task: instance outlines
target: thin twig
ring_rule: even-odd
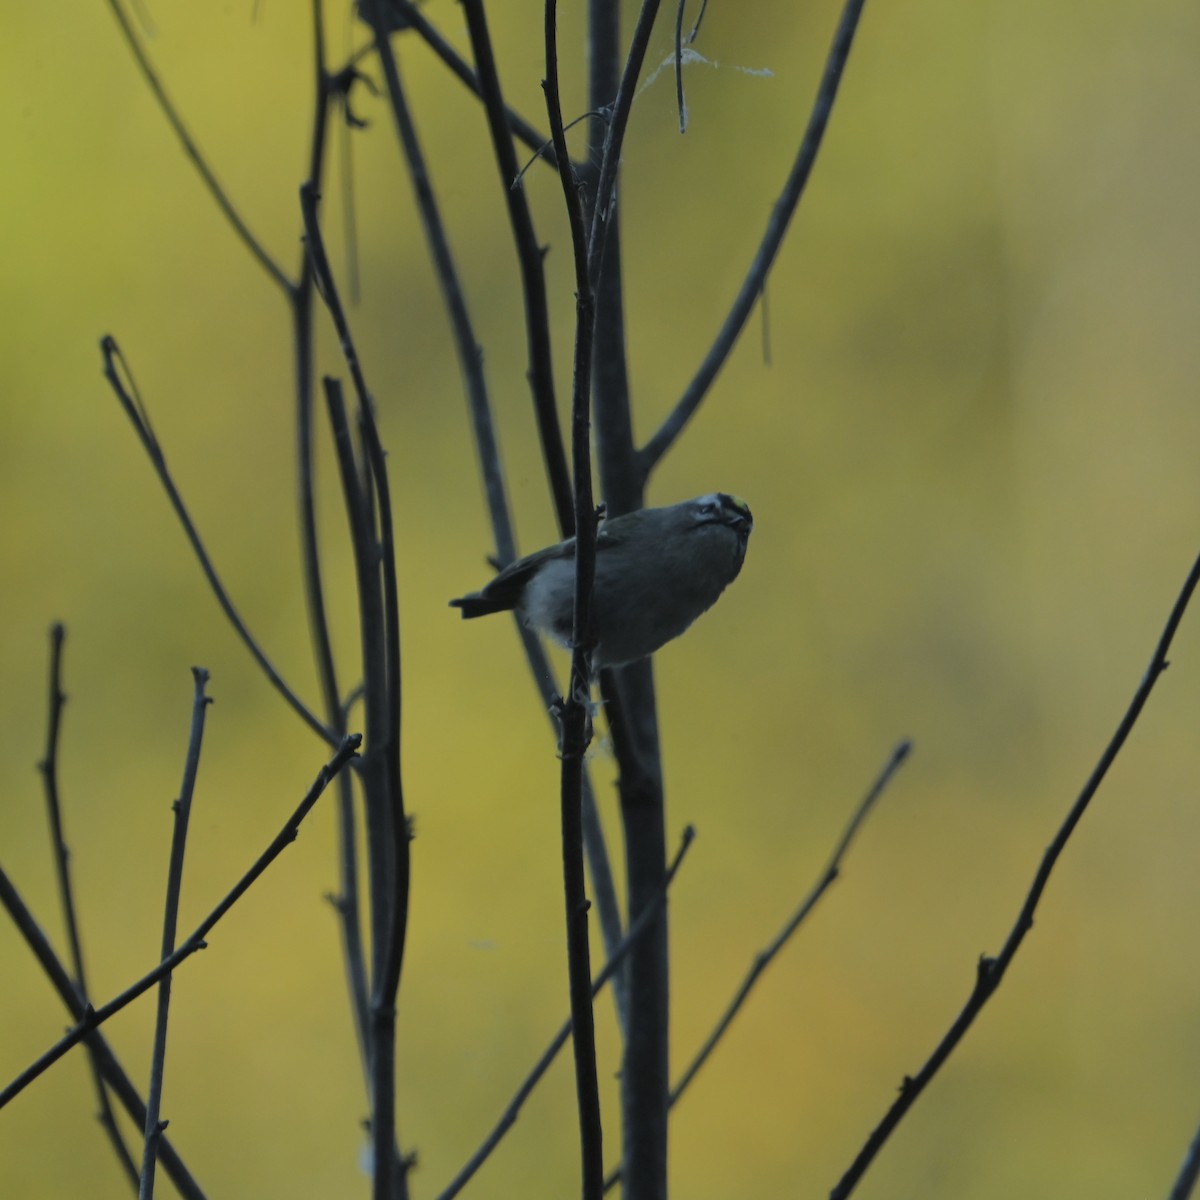
[[[56,872],[71,956],[74,962],[76,984],[83,990],[83,957],[70,876],[70,854],[64,834],[58,788],[57,762],[62,712],[66,699],[61,687],[63,646],[65,638],[65,627],[55,622],[50,631],[51,648],[49,678],[49,696],[45,754],[38,767],[43,779],[47,809],[55,855]]]
[[[303,588],[315,664],[327,726],[339,739],[347,733],[347,716],[342,702],[325,601],[316,511],[314,427],[315,368],[313,307],[315,290],[313,269],[306,249],[302,246],[297,286],[291,298],[295,368],[295,393],[298,502]],[[344,773],[336,779],[336,811],[339,888],[335,903],[352,1014],[365,1083],[369,1089],[368,1040],[369,1006],[359,902],[358,838],[352,773]],[[322,0],[312,0],[314,106],[307,177],[319,188],[326,156],[330,104],[338,82],[327,71]]]
[[[574,475],[575,577],[571,669],[561,711],[561,824],[568,969],[580,1144],[583,1200],[599,1200],[603,1186],[603,1146],[590,975],[590,957],[582,824],[582,766],[591,735],[588,708],[591,686],[591,609],[596,557],[597,517],[593,496],[591,462],[591,364],[594,329],[594,300],[579,184],[567,152],[559,91],[556,0],[545,0],[546,103],[570,227],[576,279],[576,323],[572,386],[572,463]]]
[[[381,63],[393,118],[412,182],[414,193],[450,324],[483,473],[488,508],[493,520],[499,557],[506,562],[515,560],[516,554],[499,453],[483,367],[483,357],[466,304],[464,292],[433,191],[425,159],[407,103],[388,37],[381,30],[376,36],[375,47]],[[405,12],[419,31],[419,11]]]
[[[346,419],[338,410],[341,392],[327,379],[325,384],[351,520],[359,595],[367,742],[362,773],[367,809],[372,927],[372,963],[370,1063],[372,1102],[372,1133],[375,1149],[374,1196],[378,1200],[407,1194],[406,1159],[395,1151],[395,1005],[405,933],[409,881],[408,840],[399,767],[400,675],[398,612],[390,504],[383,453],[373,421],[371,397],[326,250],[317,212],[318,197],[310,182],[300,192],[306,243],[319,288],[332,320],[355,387],[367,453],[362,488],[345,477],[348,470],[359,473],[344,455],[349,440],[335,431]],[[371,513],[380,522],[380,540],[366,526],[369,493],[375,501]]]
[[[168,870],[160,959],[167,959],[174,952],[186,845],[190,814],[197,776],[207,708],[210,702],[204,691],[210,674],[202,668],[193,667],[194,693],[190,731],[180,795],[173,805],[174,825]],[[160,1120],[172,975],[168,973],[160,979],[144,1133],[144,1148],[138,1200],[153,1200],[158,1144],[167,1122]]]
[[[519,265],[524,303],[529,381],[533,399],[536,422],[551,495],[563,539],[574,534],[570,475],[556,405],[543,249],[538,242],[506,118],[501,86],[482,0],[463,0],[463,8],[474,54],[486,114]]]
[[[516,187],[523,182],[525,176],[533,165],[540,160],[554,161],[553,154],[553,140],[549,139],[528,158],[512,178],[510,186]],[[610,115],[607,110],[588,110],[564,124],[564,132],[568,132],[577,125],[588,120],[596,121],[606,124]]]
[[[76,1021],[82,1021],[89,1006],[4,870],[0,867],[0,902],[40,965],[65,1006]],[[85,1043],[97,1062],[107,1084],[137,1127],[144,1128],[146,1111],[144,1102],[100,1031],[94,1031],[85,1038]],[[166,1136],[160,1140],[159,1155],[165,1170],[185,1200],[205,1200],[204,1193]],[[136,1166],[133,1172],[133,1186],[137,1186]]]
[[[593,784],[585,762],[582,774],[582,813],[584,848],[591,881],[591,896],[600,926],[606,954],[612,959],[624,939],[621,913],[606,840],[601,822]],[[556,715],[557,703],[561,696],[545,649],[535,632],[529,629],[518,617],[516,623],[530,668],[541,693],[556,736],[561,732]],[[613,995],[618,1025],[623,1034],[627,1030],[630,1019],[626,976],[623,972],[614,980]]]
[[[717,1024],[671,1091],[670,1102],[672,1106],[678,1101],[727,1031],[760,976],[783,948],[829,888],[839,877],[842,863],[852,842],[880,796],[911,751],[911,742],[905,739],[895,749],[884,767],[856,809],[821,876],[772,942],[757,954],[751,967]]]
[[[643,0],[606,133],[604,152],[597,183],[588,242],[588,273],[592,288],[596,286],[604,260],[608,225],[615,200],[620,160],[634,95],[659,7],[659,0]]]
[[[148,990],[185,960],[206,946],[205,937],[291,842],[295,840],[299,827],[333,777],[355,756],[362,739],[356,734],[347,737],[329,761],[321,770],[307,794],[273,840],[236,884],[188,938],[167,958],[105,1005],[97,1009],[86,1004],[76,1026],[0,1092],[0,1109],[6,1105],[73,1047],[93,1033],[98,1027]],[[0,900],[12,911],[7,878],[0,873]]]
[[[50,630],[49,698],[45,755],[39,765],[43,780],[61,903],[71,957],[75,988],[84,999],[88,993],[81,939],[70,872],[70,854],[64,832],[58,783],[58,758],[62,712],[67,698],[62,690],[62,654],[66,631],[62,623],[55,623]],[[135,1190],[138,1186],[138,1169],[117,1125],[98,1056],[93,1045],[89,1042],[89,1062],[99,1109],[98,1118],[126,1176]]]
[[[402,702],[402,680],[400,650],[400,632],[394,525],[385,454],[371,409],[367,407],[359,411],[365,451],[375,492],[375,508],[379,523],[379,570],[382,576],[384,631],[384,659],[387,688],[388,732],[382,751],[388,763],[388,801],[392,816],[393,854],[393,892],[387,955],[376,989],[375,1005],[394,1006],[402,967],[407,927],[409,880],[409,838],[400,765]]]
[[[410,0],[391,0],[392,6],[405,16],[411,27],[464,85],[478,97],[482,98],[480,82],[474,71],[437,29]],[[546,145],[546,140],[531,124],[512,109],[505,108],[505,117],[513,135],[533,151],[537,151]],[[552,166],[556,166],[553,153],[541,155]],[[371,47],[366,47],[351,62],[358,61]]]
[[[610,518],[645,506],[644,480],[637,461],[633,427],[624,299],[620,207],[608,213],[606,250],[595,293],[596,313],[592,364],[593,410],[597,464],[601,492]],[[614,98],[620,89],[622,63],[621,6],[592,0],[587,13],[587,103],[592,110],[604,112],[604,122],[594,121],[589,125],[586,161],[580,167],[586,203],[593,212]],[[655,871],[660,874],[665,864],[665,819],[661,830],[663,854],[657,857]],[[653,938],[645,938],[635,960],[645,953]],[[631,701],[640,704],[649,696],[640,692]],[[625,974],[636,972],[632,962]]]
[[[1051,874],[1066,845],[1133,728],[1160,675],[1168,667],[1167,652],[1200,577],[1200,557],[1193,566],[1172,609],[1143,678],[1117,728],[1043,856],[1015,922],[999,954],[993,958],[982,955],[977,965],[975,982],[971,995],[941,1041],[916,1075],[904,1077],[900,1093],[831,1194],[831,1200],[841,1200],[850,1195],[901,1119],[903,1118],[966,1033],[996,989],[1033,924],[1034,915]]]
[[[153,432],[127,362],[114,338],[107,334],[101,341],[101,350],[104,360],[104,375],[133,426],[155,470],[220,606],[253,657],[275,688],[308,726],[331,746],[338,746],[338,739],[303,702],[283,679],[249,631],[219,578],[166,464],[164,453]]]
[[[522,1107],[571,1035],[572,1022],[569,1016],[520,1086],[492,1131],[452,1181],[435,1200],[453,1200],[497,1147],[503,1138],[516,1122]],[[667,891],[674,879],[695,836],[694,827],[688,826],[684,831],[679,849],[665,875],[663,887],[654,902],[644,908],[591,984],[593,1000],[608,981],[614,977],[630,951],[643,935],[667,898]]]
[[[410,883],[410,839],[404,801],[400,761],[401,693],[400,635],[393,521],[384,453],[369,405],[361,409],[359,414],[380,529],[378,570],[382,577],[384,630],[387,734],[379,750],[385,762],[386,795],[391,839],[391,880],[385,950],[380,969],[374,981],[372,998],[375,1098],[372,1126],[375,1164],[385,1162],[392,1155],[395,1188],[386,1188],[386,1197],[408,1197],[407,1172],[411,1161],[396,1152],[395,1055],[397,998],[406,940]],[[376,1197],[383,1200],[385,1190],[376,1185]]]
[[[708,6],[708,0],[702,0],[697,17],[686,39],[686,43],[690,45],[694,43],[697,37]]]
[[[1167,1200],[1187,1200],[1192,1196],[1197,1180],[1200,1176],[1200,1130],[1197,1130],[1189,1146],[1183,1162]]]
[[[350,446],[339,385],[327,377],[325,388],[351,529],[359,603],[359,618],[367,748],[360,772],[366,796],[372,939],[371,976],[377,984],[387,950],[393,888],[392,837],[385,754],[391,734],[391,716],[388,711],[387,645],[379,552],[369,512],[370,502],[360,483],[360,471]],[[310,182],[299,189],[307,248],[319,288],[336,330],[343,357],[349,369],[361,411],[369,408],[371,400],[362,367],[329,263],[317,214],[318,196]]]
[[[644,475],[648,477],[701,404],[733,348],[757,299],[759,298],[810,175],[831,114],[865,0],[846,0],[803,138],[788,177],[772,211],[758,249],[730,311],[699,369],[668,417],[640,451],[639,457]]]
[[[294,286],[285,273],[250,230],[203,156],[174,104],[168,96],[119,0],[108,0],[110,8],[144,78],[186,155],[190,159],[216,204],[251,254],[276,285],[286,292],[290,292]]]
[[[299,281],[291,297],[296,370],[296,412],[299,519],[306,607],[322,701],[330,729],[341,738],[347,733],[347,712],[342,703],[325,603],[316,512],[314,429],[314,274],[307,248],[302,246]],[[354,1027],[366,1089],[370,1093],[368,982],[359,904],[358,838],[352,773],[340,773],[335,783],[339,890],[334,898]],[[348,97],[355,71],[331,76],[327,69],[322,0],[312,0],[314,107],[307,178],[319,189],[324,174],[330,106],[336,96],[343,101],[343,128],[347,131],[344,170],[350,172],[349,131],[353,118]],[[353,223],[352,206],[346,206],[346,221]]]
[[[715,1027],[669,1094],[669,1107],[675,1105],[725,1034],[759,977],[807,917],[825,892],[839,877],[842,863],[856,835],[882,793],[911,750],[911,742],[905,740],[896,747],[885,766],[855,810],[820,877],[773,941],[756,956],[751,968]],[[605,1178],[605,1192],[611,1190],[623,1177],[623,1167],[618,1165]]]
[[[379,31],[375,43],[398,136],[408,169],[418,210],[433,262],[436,277],[448,315],[468,403],[475,426],[477,439],[481,438],[482,414],[489,410],[488,390],[483,368],[483,354],[475,334],[466,303],[464,290],[433,191],[428,168],[401,82],[397,63],[388,37]],[[489,506],[492,512],[505,505],[502,474],[497,453],[484,453],[481,440],[481,458]],[[495,448],[494,436],[489,432],[493,452]]]
[[[687,111],[683,85],[683,26],[687,0],[677,0],[677,8],[674,38],[674,62],[676,86],[676,96],[680,135],[685,134],[687,127]]]
[[[324,247],[318,217],[319,194],[314,181],[305,181],[300,190],[300,203],[308,254],[314,270],[319,291],[334,324],[343,358],[349,370],[359,404],[365,406],[370,405],[370,395],[357,351]]]

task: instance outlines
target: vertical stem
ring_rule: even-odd
[[[346,735],[346,726],[326,614],[315,508],[314,398],[315,394],[313,312],[315,290],[312,266],[307,253],[302,254],[298,282],[289,295],[293,327],[298,501],[303,583],[313,652],[327,725],[339,739]],[[352,1015],[365,1079],[367,1072],[368,991],[359,904],[358,850],[352,772],[338,776],[336,817],[339,888],[336,904]],[[312,0],[314,101],[308,177],[319,190],[323,173],[330,101],[330,83],[325,60],[323,18],[321,0]]]
[[[408,846],[399,773],[400,694],[398,612],[390,505],[383,454],[371,414],[372,400],[326,252],[317,213],[318,197],[310,180],[299,189],[309,257],[355,388],[367,458],[361,477],[345,447],[349,437],[338,429],[345,426],[339,386],[326,377],[326,393],[335,430],[351,528],[360,606],[360,635],[367,744],[361,771],[366,807],[371,919],[370,1059],[375,1200],[406,1196],[405,1160],[395,1150],[395,1007],[407,910]]]
[[[193,668],[194,696],[189,742],[180,794],[174,805],[175,820],[168,872],[160,961],[167,959],[174,953],[185,851],[191,805],[198,769],[208,698],[204,695],[209,672],[201,668]],[[168,971],[159,982],[155,1032],[149,1089],[147,1093],[144,1152],[138,1200],[151,1200],[154,1190],[158,1143],[166,1123],[160,1119],[172,974]]]
[[[360,416],[380,530],[379,555],[383,589],[387,731],[383,752],[392,845],[392,888],[386,949],[372,992],[373,1041],[376,1055],[376,1094],[384,1101],[376,1104],[375,1163],[387,1160],[392,1178],[385,1192],[376,1184],[376,1194],[406,1200],[408,1162],[395,1152],[396,1101],[395,1088],[396,1003],[406,938],[410,876],[409,830],[404,805],[400,757],[400,738],[402,701],[398,596],[391,500],[384,453],[369,405],[362,405]]]
[[[51,651],[46,748],[45,755],[39,766],[43,779],[55,859],[62,910],[70,949],[75,988],[82,999],[86,1000],[88,992],[81,937],[70,873],[70,852],[66,841],[58,787],[58,753],[62,712],[67,699],[62,689],[62,653],[66,632],[62,623],[55,623],[50,629]],[[102,1063],[94,1041],[88,1040],[89,1062],[99,1109],[98,1117],[123,1170],[134,1189],[138,1189],[139,1171],[117,1125],[104,1076]],[[144,1125],[144,1112],[139,1124]]]
[[[667,905],[660,906],[626,961],[629,1013],[621,1075],[623,1196],[635,1200],[666,1200],[668,1172],[667,1158],[669,1095],[669,956]],[[625,842],[629,921],[632,925],[663,891],[666,869],[665,804],[652,665],[648,659],[602,675],[601,686],[619,770],[618,785]]]
[[[665,1200],[667,1189],[667,1148],[669,1097],[669,949],[667,908],[662,904],[630,954],[620,978],[628,1014],[621,1077],[623,1193],[627,1200]],[[614,516],[643,506],[645,477],[636,453],[630,400],[623,307],[619,205],[610,207],[602,223],[596,208],[602,163],[610,164],[614,174],[608,187],[614,190],[619,151],[614,158],[609,142],[624,131],[594,122],[590,132],[588,194],[592,204],[591,227],[607,236],[596,274],[596,334],[592,361],[599,472],[605,501]],[[628,922],[632,925],[661,894],[666,870],[666,821],[653,674],[649,661],[602,673],[601,687],[620,771],[618,784],[626,854]],[[653,6],[644,3],[629,64],[622,70],[619,6],[600,0],[591,0],[588,29],[589,108],[617,107],[618,92],[629,94],[653,15]]]
[[[597,516],[592,493],[590,428],[591,368],[594,327],[593,291],[588,268],[588,247],[578,181],[567,151],[558,86],[556,0],[545,0],[546,78],[544,84],[549,120],[570,227],[575,266],[577,307],[572,396],[572,455],[576,536],[573,648],[568,690],[562,706],[562,762],[561,817],[569,982],[581,1150],[583,1200],[600,1200],[603,1194],[603,1150],[595,1046],[583,850],[582,795],[583,760],[590,737],[591,644],[590,619],[596,552]]]

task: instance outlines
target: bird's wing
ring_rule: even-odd
[[[453,600],[451,605],[460,609],[465,619],[516,608],[521,602],[524,590],[531,577],[546,563],[556,560],[573,560],[575,553],[575,538],[570,539],[542,549],[515,561],[501,571],[479,591]],[[611,528],[603,524],[597,534],[597,555],[624,541],[619,531],[614,534]]]
[[[545,563],[559,559],[573,559],[575,555],[575,537],[544,548],[511,563],[489,582],[484,589],[486,594],[494,589],[507,591],[510,585],[517,584],[521,586]],[[597,554],[622,543],[624,538],[619,530],[615,533],[605,525],[600,525],[597,536]]]

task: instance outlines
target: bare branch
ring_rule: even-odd
[[[321,770],[309,791],[276,837],[231,890],[175,952],[105,1005],[97,1009],[86,1003],[76,1026],[0,1092],[1,1109],[72,1048],[90,1035],[102,1024],[148,990],[185,960],[206,946],[205,937],[296,837],[299,827],[333,777],[355,756],[362,739],[357,733],[344,739],[334,756]],[[0,871],[0,900],[12,913],[15,894],[4,874]]]
[[[204,694],[209,672],[201,668],[193,668],[194,694],[190,733],[180,794],[173,806],[174,826],[168,871],[160,959],[167,959],[174,952],[187,835],[203,736],[206,711],[211,700]],[[160,1119],[172,977],[169,972],[160,979],[144,1132],[144,1148],[138,1200],[153,1200],[158,1146],[166,1123]]]
[[[434,194],[426,162],[402,86],[397,63],[387,36],[378,30],[375,43],[383,73],[395,125],[408,168],[437,280],[448,315],[478,445],[489,509],[493,514],[504,513],[505,519],[497,537],[507,532],[508,537],[497,541],[501,557],[509,560],[516,557],[514,547],[511,556],[505,552],[511,547],[511,522],[508,518],[502,473],[492,423],[481,348],[477,340],[466,304],[465,295]]]
[[[513,1097],[497,1124],[485,1140],[447,1187],[438,1195],[437,1200],[453,1200],[488,1158],[515,1123],[524,1104],[570,1036],[572,1022],[569,1016]],[[608,981],[614,977],[630,951],[644,934],[666,899],[667,891],[695,837],[695,830],[689,825],[684,831],[679,849],[664,878],[664,886],[654,901],[646,906],[591,984],[593,1000]]]
[[[177,109],[167,94],[119,1],[107,0],[120,30],[160,108],[216,204],[251,254],[276,285],[289,294],[295,286],[250,230],[198,148]]]
[[[839,876],[841,864],[854,838],[878,799],[910,752],[912,744],[907,739],[897,746],[879,775],[857,807],[833,852],[828,864],[816,883],[774,940],[756,956],[752,967],[712,1032],[670,1093],[669,1103],[672,1108],[688,1087],[728,1029],[758,978],[810,913],[825,892]],[[623,1178],[623,1166],[617,1166],[605,1177],[605,1192],[610,1190]]]
[[[318,286],[339,337],[341,349],[355,385],[368,463],[361,487],[345,431],[340,392],[333,380],[324,381],[351,523],[358,584],[368,748],[362,772],[367,807],[373,952],[370,1055],[373,1141],[375,1150],[374,1195],[379,1200],[406,1193],[407,1160],[395,1149],[395,1007],[406,927],[409,880],[409,848],[399,763],[400,684],[399,629],[391,507],[383,452],[374,423],[371,398],[324,244],[317,213],[318,198],[310,182],[299,193],[308,249]],[[376,541],[373,520],[378,519],[381,535]]]
[[[771,212],[764,235],[741,288],[722,327],[694,377],[662,425],[638,454],[645,477],[649,475],[698,409],[731,352],[765,283],[809,178],[829,120],[865,0],[846,0],[806,129],[787,181]]]
[[[686,5],[686,0],[677,0],[677,8],[674,38],[674,62],[676,86],[676,96],[680,135],[686,133],[687,125],[687,111],[683,85],[683,28]]]
[[[81,939],[70,872],[70,853],[65,838],[58,783],[58,757],[62,711],[66,701],[62,688],[62,653],[66,632],[62,623],[55,623],[50,630],[51,649],[49,679],[49,699],[45,756],[38,766],[43,779],[61,903],[78,995],[86,999],[88,993]],[[89,1041],[89,1062],[99,1109],[99,1120],[123,1170],[135,1190],[138,1186],[138,1169],[117,1125],[95,1045]]]
[[[6,873],[0,867],[0,901],[68,1010],[78,1022],[91,1010],[85,997],[80,993]],[[97,1030],[85,1037],[85,1043],[98,1064],[106,1082],[134,1123],[140,1128],[145,1124],[146,1106],[101,1032]],[[185,1200],[205,1200],[204,1193],[166,1136],[160,1140],[159,1152],[164,1168]],[[137,1188],[137,1171],[135,1166],[132,1172],[133,1187]]]
[[[574,534],[570,475],[556,406],[548,309],[542,247],[538,244],[506,117],[501,87],[482,0],[464,0],[463,7],[476,61],[481,90],[519,264],[524,299],[529,381],[533,398],[536,421],[552,499],[563,539]]]
[[[115,339],[107,334],[100,342],[104,362],[104,375],[133,426],[156,471],[204,573],[222,609],[251,654],[276,689],[307,725],[330,745],[337,746],[338,739],[303,702],[283,679],[249,631],[219,578],[166,464],[163,452],[154,434],[128,365]]]
[[[1032,883],[1001,952],[994,958],[982,956],[977,965],[975,982],[970,997],[932,1054],[915,1076],[904,1077],[900,1093],[831,1194],[831,1200],[842,1200],[851,1194],[891,1134],[971,1026],[981,1010],[995,992],[1024,939],[1032,927],[1034,915],[1048,880],[1068,841],[1133,728],[1160,675],[1167,667],[1167,652],[1200,577],[1200,557],[1195,562],[1172,609],[1143,678],[1117,728],[1043,856]]]
[[[384,454],[369,406],[359,410],[380,528],[379,571],[382,577],[384,628],[387,732],[385,741],[377,748],[385,763],[386,800],[391,838],[391,892],[389,896],[385,946],[380,967],[373,982],[372,1013],[375,1103],[372,1126],[375,1149],[377,1199],[408,1196],[407,1171],[412,1161],[396,1152],[395,1058],[396,1004],[406,938],[410,881],[410,835],[404,804],[400,762],[401,680],[398,602],[392,510]],[[381,1187],[379,1166],[391,1154],[396,1186]]]
[[[1187,1200],[1192,1196],[1197,1180],[1200,1176],[1200,1130],[1198,1130],[1191,1141],[1177,1177],[1167,1200]]]
[[[483,98],[480,80],[470,66],[436,28],[410,0],[388,0],[388,5],[402,15],[409,25],[464,85],[478,97]],[[510,108],[505,107],[504,112],[506,121],[513,135],[552,166],[556,165],[553,153],[544,153],[548,142],[531,124]],[[364,10],[364,20],[369,13],[371,0],[364,0],[359,9]],[[352,62],[362,57],[360,52]]]
[[[659,0],[643,0],[606,132],[603,157],[597,182],[588,245],[588,271],[592,288],[596,286],[604,260],[611,211],[615,202],[620,159],[632,103],[659,6]]]
[[[621,211],[617,196],[621,149],[633,98],[657,11],[657,4],[643,4],[627,52],[622,45],[621,6],[593,0],[588,4],[588,108],[609,114],[604,128],[594,121],[589,128],[589,152],[585,169],[590,213],[589,274],[595,285],[595,331],[591,362],[596,446],[602,493],[611,516],[633,511],[645,503],[644,479],[634,445],[622,276]],[[661,907],[631,954],[619,980],[627,1011],[620,1071],[621,1147],[627,1174],[626,1200],[665,1200],[667,1192],[670,990],[668,911]],[[631,924],[659,893],[667,861],[665,808],[652,661],[600,673],[600,687],[619,771],[618,782],[624,849],[627,910]]]
[[[575,572],[572,658],[567,691],[561,706],[561,824],[568,967],[580,1143],[583,1200],[599,1200],[603,1186],[603,1151],[590,974],[590,958],[583,848],[582,803],[583,762],[590,739],[591,643],[591,608],[595,566],[597,518],[592,489],[591,458],[591,361],[594,330],[594,300],[579,184],[567,152],[559,91],[556,0],[545,0],[546,105],[570,227],[576,277],[576,322],[572,391],[572,462],[574,473]]]
[[[905,740],[896,747],[883,769],[856,809],[821,876],[773,941],[756,955],[751,968],[719,1021],[671,1092],[670,1101],[672,1107],[679,1100],[726,1032],[761,975],[783,948],[829,888],[839,877],[842,863],[854,838],[880,796],[911,751],[911,741]]]

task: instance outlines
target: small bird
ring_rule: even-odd
[[[667,507],[642,509],[604,521],[598,529],[592,610],[593,668],[617,667],[649,656],[682,633],[716,601],[742,568],[754,519],[743,499],[726,493],[711,493]],[[575,575],[575,538],[571,538],[512,562],[481,590],[450,601],[466,619],[515,609],[527,626],[542,631],[569,649],[573,630]]]

